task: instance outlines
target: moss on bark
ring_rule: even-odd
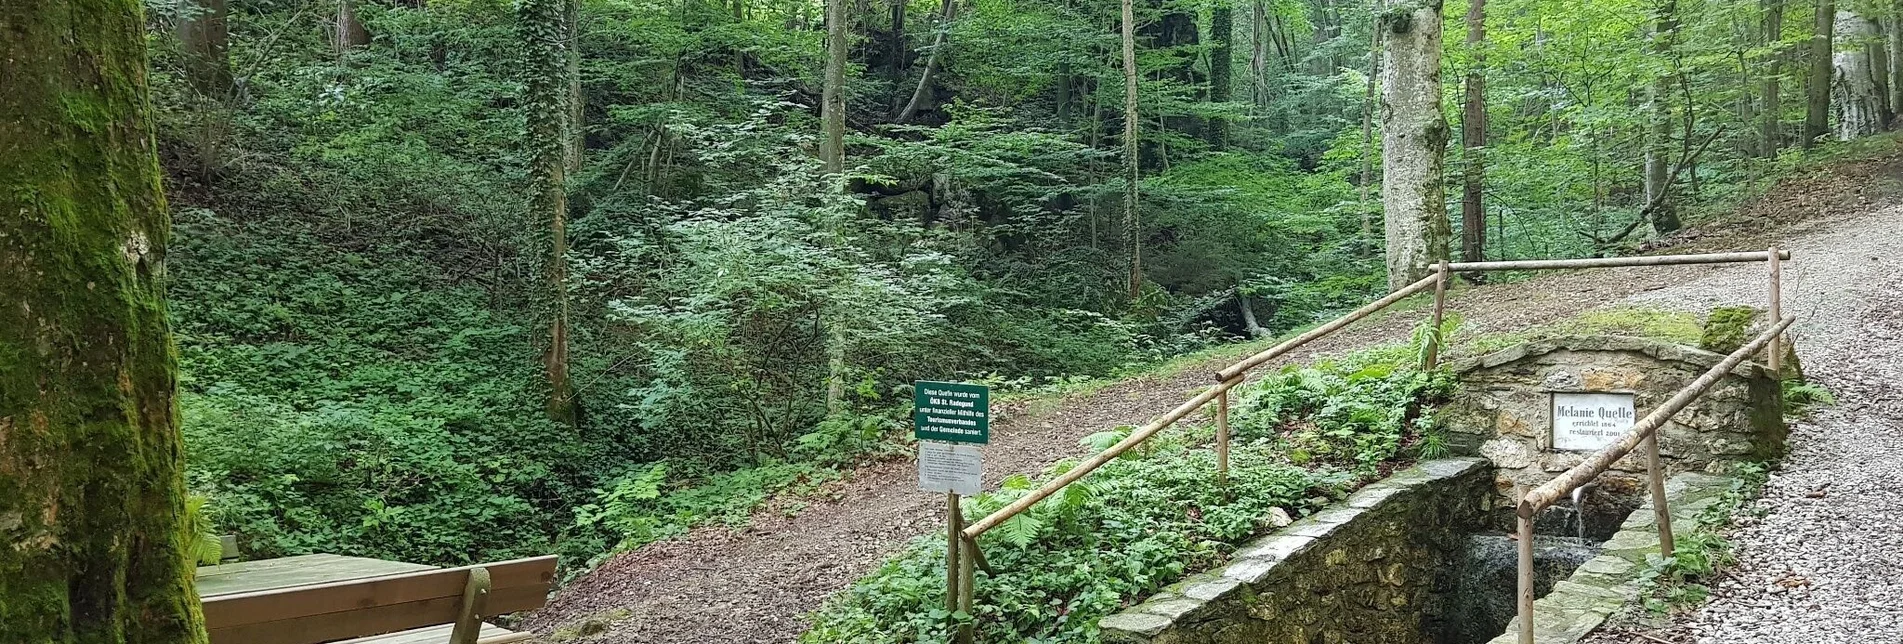
[[[0,167],[0,375],[0,642],[129,643],[204,641],[181,522],[184,515],[183,460],[174,402],[175,362],[162,289],[168,227],[149,118],[142,7],[136,0],[3,0],[0,8]]]

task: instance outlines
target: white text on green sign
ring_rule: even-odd
[[[919,381],[914,383],[915,405],[915,435],[917,439],[982,444],[988,442],[989,413],[988,402],[988,387],[963,383]]]

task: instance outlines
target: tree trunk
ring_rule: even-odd
[[[572,175],[580,169],[585,148],[584,115],[585,104],[583,99],[581,82],[579,74],[581,61],[579,21],[580,13],[580,0],[565,0],[563,9],[565,21],[564,30],[566,37],[566,75],[568,86],[566,101],[569,112],[568,134],[566,138],[565,159],[567,172]]]
[[[1369,71],[1365,82],[1362,109],[1361,135],[1362,139],[1360,180],[1359,184],[1360,234],[1365,243],[1356,245],[1365,249],[1364,253],[1372,250],[1372,221],[1377,210],[1369,205],[1370,192],[1373,186],[1374,154],[1373,124],[1376,100],[1377,80],[1380,76],[1381,46],[1383,29],[1378,20],[1371,28],[1369,55]],[[1385,8],[1386,0],[1377,0],[1376,9],[1377,17]]]
[[[573,426],[577,420],[577,403],[570,379],[568,362],[569,304],[566,276],[566,220],[568,205],[566,192],[568,135],[567,127],[571,119],[567,98],[569,91],[565,0],[525,0],[518,5],[519,22],[527,52],[528,64],[525,91],[531,189],[530,219],[543,218],[550,223],[551,243],[545,262],[543,287],[537,298],[549,321],[550,342],[543,358],[549,389],[546,410],[551,419]]]
[[[340,57],[351,49],[366,45],[370,42],[370,35],[356,16],[353,4],[354,0],[339,0],[337,18],[335,24],[335,48]]]
[[[1887,56],[1889,102],[1893,117],[1891,126],[1896,127],[1895,115],[1899,112],[1903,112],[1903,2],[1897,2],[1892,8],[1890,19],[1884,24]]]
[[[1881,130],[1881,110],[1867,43],[1876,34],[1871,22],[1847,8],[1836,11],[1834,28],[1838,46],[1833,57],[1835,94],[1838,117],[1836,135],[1839,140],[1849,140],[1876,133]]]
[[[939,24],[934,35],[932,49],[918,83],[910,99],[893,120],[898,123],[905,123],[912,119],[928,98],[934,74],[940,63],[941,54],[947,46],[948,36],[955,10],[953,0],[942,0]]]
[[[1471,0],[1466,18],[1468,30],[1466,43],[1473,61],[1464,79],[1464,100],[1462,124],[1463,161],[1462,242],[1462,257],[1465,262],[1484,261],[1484,247],[1486,236],[1486,223],[1483,205],[1483,191],[1485,180],[1485,147],[1487,143],[1487,116],[1485,100],[1485,0]]]
[[[1669,98],[1676,85],[1676,73],[1666,73],[1655,79],[1648,91],[1647,109],[1648,128],[1644,170],[1644,188],[1645,204],[1654,206],[1649,216],[1655,231],[1662,235],[1681,229],[1682,224],[1669,193],[1671,189],[1672,117]],[[1656,7],[1655,24],[1649,48],[1653,57],[1662,60],[1671,59],[1675,54],[1675,41],[1679,24],[1676,14],[1676,0],[1661,0]]]
[[[1815,13],[1815,27],[1809,46],[1809,71],[1806,82],[1806,114],[1801,145],[1806,148],[1812,147],[1817,139],[1828,134],[1828,122],[1832,77],[1832,34],[1835,15],[1834,0],[1818,0]]]
[[[27,0],[8,3],[0,18],[0,184],[0,321],[0,641],[69,644],[184,644],[205,642],[194,582],[193,536],[187,533],[183,454],[176,410],[176,354],[167,316],[165,263],[170,233],[149,108],[143,10],[137,0]]]
[[[1253,339],[1259,339],[1267,336],[1269,332],[1264,328],[1260,326],[1247,296],[1238,288],[1235,292],[1240,314],[1244,322],[1246,333]]]
[[[1780,67],[1784,57],[1782,52],[1774,52],[1764,61],[1765,69],[1760,91],[1758,131],[1760,155],[1766,158],[1774,158],[1782,146],[1781,128]],[[1783,24],[1784,0],[1761,0],[1762,20],[1761,41],[1768,46],[1774,46],[1781,41]]]
[[[1126,177],[1123,224],[1125,240],[1130,259],[1130,270],[1128,288],[1132,304],[1140,298],[1143,280],[1141,256],[1143,238],[1138,207],[1140,171],[1138,165],[1138,125],[1139,121],[1138,102],[1138,72],[1135,54],[1135,33],[1133,0],[1121,0],[1121,31],[1122,63],[1125,89],[1124,124],[1122,139]]]
[[[1211,36],[1213,44],[1211,51],[1209,101],[1215,103],[1228,103],[1232,98],[1233,58],[1234,54],[1233,33],[1234,10],[1231,4],[1219,3],[1211,10]],[[1222,116],[1210,118],[1203,132],[1212,149],[1221,150],[1225,147],[1229,122]]]
[[[228,53],[229,40],[227,0],[198,0],[186,3],[189,14],[178,26],[177,30],[185,60],[186,76],[190,85],[201,94],[223,100],[229,96],[233,84]]]
[[[1870,31],[1866,43],[1865,49],[1870,61],[1871,76],[1875,86],[1875,97],[1879,110],[1879,130],[1886,130],[1891,127],[1895,114],[1890,98],[1890,81],[1888,48],[1885,43],[1883,21],[1874,19],[1866,19]]]
[[[1267,64],[1269,53],[1268,9],[1267,0],[1252,0],[1251,55],[1251,86],[1252,115],[1260,115],[1269,102],[1269,91],[1267,75]]]
[[[825,0],[825,13],[827,54],[825,63],[821,111],[822,133],[820,156],[827,173],[843,173],[843,141],[845,126],[845,69],[847,62],[848,19],[845,0]]]
[[[1382,74],[1383,203],[1386,216],[1386,266],[1390,291],[1427,276],[1431,266],[1446,258],[1450,233],[1445,213],[1442,173],[1448,129],[1441,112],[1441,3],[1437,0],[1425,0],[1403,11],[1393,10],[1383,16],[1379,26],[1387,31]]]

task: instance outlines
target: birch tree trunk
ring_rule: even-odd
[[[1849,9],[1839,9],[1835,15],[1835,37],[1838,45],[1833,57],[1835,101],[1838,115],[1836,133],[1838,140],[1849,140],[1881,131],[1881,109],[1867,42],[1875,36],[1876,31],[1871,22]]]
[[[1442,27],[1440,0],[1423,0],[1409,7],[1392,9],[1380,19],[1386,43],[1382,65],[1382,137],[1383,175],[1382,192],[1386,223],[1386,268],[1391,291],[1426,276],[1434,264],[1447,257],[1450,229],[1445,215],[1443,179],[1444,152],[1449,130],[1442,116],[1440,78]]]
[[[1653,229],[1660,234],[1671,233],[1681,228],[1682,224],[1670,195],[1671,185],[1670,160],[1673,150],[1670,97],[1677,81],[1677,74],[1668,72],[1655,79],[1648,91],[1647,108],[1648,128],[1644,172],[1644,188],[1645,204],[1653,209],[1649,214]],[[1651,54],[1659,60],[1673,58],[1678,25],[1675,0],[1662,0],[1657,6],[1650,46]]]
[[[530,201],[530,221],[540,217],[549,222],[550,244],[544,263],[544,282],[536,298],[549,324],[549,344],[543,357],[548,389],[546,412],[551,419],[571,426],[577,423],[577,404],[569,373],[569,302],[566,278],[566,218],[568,206],[566,190],[570,113],[569,104],[567,16],[565,6],[567,0],[525,0],[518,5],[518,22],[528,54],[525,86],[531,192]]]
[[[820,145],[820,157],[827,173],[843,173],[843,144],[845,113],[844,79],[847,53],[847,16],[845,0],[825,0],[825,12],[827,56],[825,64],[821,106],[822,138]]]
[[[1485,153],[1487,121],[1485,98],[1485,0],[1470,0],[1466,20],[1468,29],[1466,43],[1472,62],[1464,80],[1464,101],[1462,121],[1463,165],[1462,238],[1462,260],[1471,262],[1484,260],[1484,247],[1486,235],[1483,195],[1485,180]]]
[[[1815,26],[1808,53],[1809,69],[1806,81],[1806,113],[1801,144],[1804,148],[1811,148],[1817,139],[1829,133],[1828,124],[1832,78],[1832,43],[1835,14],[1834,0],[1817,0],[1814,17]]]
[[[170,231],[149,110],[144,15],[138,0],[13,0],[0,13],[0,199],[0,327],[0,642],[71,644],[191,644],[205,641],[194,581],[191,539],[185,528],[184,458],[176,410],[176,353],[167,316],[165,263]]]
[[[1129,296],[1133,303],[1140,298],[1143,280],[1142,267],[1142,240],[1141,221],[1138,207],[1140,174],[1138,149],[1139,143],[1138,72],[1135,54],[1135,33],[1133,0],[1121,0],[1121,51],[1125,90],[1123,145],[1126,180],[1123,223],[1125,241],[1130,255]]]

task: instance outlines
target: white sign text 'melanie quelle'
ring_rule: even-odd
[[[1631,428],[1636,418],[1633,395],[1612,393],[1553,393],[1552,398],[1552,447],[1559,450],[1578,451],[1596,451],[1614,443]]]

